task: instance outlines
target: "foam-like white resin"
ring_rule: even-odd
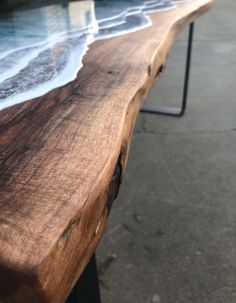
[[[68,2],[67,6],[59,5],[53,5],[32,9],[15,11],[0,20],[0,110],[13,105],[19,103],[41,96],[53,89],[64,85],[74,80],[77,76],[79,71],[83,65],[82,60],[87,51],[90,44],[97,40],[110,38],[128,33],[150,26],[152,24],[148,14],[162,10],[170,9],[174,8],[177,1],[163,0],[144,1],[140,0],[120,1],[103,0],[95,2],[91,0],[79,1]]]

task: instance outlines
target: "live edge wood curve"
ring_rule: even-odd
[[[89,260],[104,231],[112,201],[116,196],[124,172],[134,125],[141,106],[150,89],[164,68],[170,50],[175,37],[180,30],[210,8],[212,0],[198,0],[179,4],[176,9],[151,15],[153,26],[133,33],[107,40],[96,42],[90,49],[84,60],[84,66],[75,82],[59,88],[36,100],[23,103],[0,112],[0,185],[1,189],[0,204],[0,301],[19,303],[63,303]]]

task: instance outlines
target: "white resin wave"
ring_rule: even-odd
[[[79,71],[83,67],[82,60],[87,51],[90,44],[97,40],[105,39],[129,33],[149,26],[152,24],[148,14],[162,10],[171,9],[175,7],[175,3],[180,1],[161,0],[145,1],[138,0],[124,1],[98,1],[94,3],[92,0],[84,1],[70,2],[65,8],[61,5],[56,5],[40,8],[15,12],[0,20],[0,110],[13,105],[41,96],[54,89],[64,85],[74,80],[77,76]]]

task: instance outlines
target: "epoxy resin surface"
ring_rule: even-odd
[[[140,0],[121,1],[117,0],[97,1],[88,0],[86,1],[78,1],[68,2],[64,5],[60,4],[21,10],[15,11],[1,18],[0,21],[0,110],[9,106],[41,96],[53,89],[64,85],[74,80],[82,66],[82,60],[87,51],[89,46],[94,40],[105,39],[135,31],[151,25],[151,21],[147,14],[158,11],[169,9],[174,9],[176,1],[172,1],[168,0],[164,1],[157,0],[144,2]]]

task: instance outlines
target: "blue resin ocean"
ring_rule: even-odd
[[[91,44],[97,40],[106,39],[136,31],[152,25],[151,20],[148,14],[163,10],[174,9],[178,1],[164,0],[143,1],[139,0],[122,1],[118,0],[113,1],[107,0],[96,1],[90,0],[80,1],[67,2],[66,5],[59,4],[33,8],[23,8],[14,11],[0,18],[0,110],[13,105],[41,96],[54,89],[62,86],[76,79],[80,70],[83,65],[83,58]]]

